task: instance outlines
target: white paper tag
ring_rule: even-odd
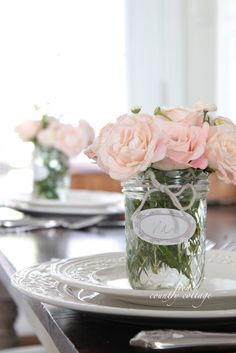
[[[134,217],[133,222],[133,226],[134,230],[138,237],[148,242],[153,244],[164,245],[172,245],[181,243],[186,241],[191,238],[194,233],[196,229],[196,223],[193,217],[187,213],[179,211],[179,210],[163,208],[158,208],[156,209],[149,209],[141,211]]]

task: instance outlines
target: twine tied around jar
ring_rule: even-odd
[[[145,177],[149,177],[152,185],[151,189],[147,190],[141,203],[139,206],[135,211],[132,216],[132,220],[134,220],[135,216],[141,211],[150,194],[154,192],[159,192],[166,193],[170,198],[174,206],[179,210],[185,215],[185,211],[186,211],[192,207],[196,199],[196,192],[194,186],[190,183],[188,183],[182,186],[178,192],[173,192],[172,193],[171,188],[175,188],[178,186],[174,185],[168,185],[162,184],[157,180],[153,171],[149,170],[148,170],[143,177],[143,180]],[[188,205],[183,207],[178,199],[178,196],[180,196],[186,189],[190,189],[192,192],[192,196]]]

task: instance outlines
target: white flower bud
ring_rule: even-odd
[[[195,105],[196,110],[203,111],[205,111],[210,112],[215,111],[217,110],[217,106],[215,104],[211,103],[207,103],[202,101],[198,101]]]

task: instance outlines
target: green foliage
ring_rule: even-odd
[[[43,197],[49,199],[59,199],[59,189],[63,187],[65,178],[68,173],[68,157],[63,153],[53,148],[40,146],[41,145],[37,144],[38,153],[40,156],[42,162],[42,166],[47,169],[48,173],[47,177],[41,180],[34,180],[34,191],[38,197]]]
[[[45,129],[49,126],[50,122],[49,118],[45,113],[42,117],[41,121],[41,125],[43,129]]]

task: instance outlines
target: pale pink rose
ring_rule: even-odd
[[[54,147],[61,151],[70,157],[73,157],[77,155],[91,143],[94,137],[94,133],[93,129],[86,121],[82,120],[77,128],[70,125],[65,125],[61,124],[61,126],[56,129],[56,139]]]
[[[29,141],[36,137],[37,134],[41,128],[41,125],[39,121],[29,120],[26,121],[18,125],[15,129],[19,136],[23,141]]]
[[[89,157],[95,159],[98,165],[102,168],[113,178],[119,180],[125,180],[136,175],[145,170],[154,162],[158,161],[164,158],[166,153],[166,146],[168,138],[162,129],[162,122],[158,121],[155,117],[144,114],[137,114],[133,116],[124,115],[118,118],[116,123],[106,125],[101,131],[98,137],[90,147],[85,152]]]
[[[167,146],[166,158],[158,163],[155,163],[154,167],[158,169],[165,170],[182,169],[191,168],[189,167],[196,168],[204,169],[208,166],[208,161],[205,155],[206,142],[208,137],[209,125],[208,123],[204,123],[202,127],[198,126],[189,126],[181,124],[170,122],[165,122],[164,126],[166,131],[169,135],[169,140]]]
[[[178,122],[190,126],[194,125],[197,126],[201,126],[203,123],[203,117],[204,119],[203,113],[195,109],[191,109],[183,107],[166,108],[162,107],[164,108],[161,108],[161,112],[162,112],[174,122]]]
[[[87,145],[86,147],[91,143],[93,142],[95,136],[94,129],[90,126],[86,120],[81,119],[79,122],[79,129],[83,130],[86,135],[87,139]]]
[[[105,143],[106,143],[107,138],[114,127],[114,124],[109,123],[100,130],[99,136],[95,139],[94,140],[92,144],[86,149],[84,153],[91,159],[97,161],[98,156],[99,152],[99,148]],[[104,169],[105,169],[105,167],[101,167]]]
[[[218,178],[226,183],[228,183],[236,185],[236,127],[232,125],[224,124],[225,125],[214,126],[210,128],[209,138],[207,142],[206,155],[209,161],[209,167],[215,170]]]
[[[52,119],[50,124],[49,125],[46,129],[43,129],[38,133],[37,138],[38,141],[41,145],[49,147],[55,147],[57,137],[56,139],[56,135],[57,131],[61,126],[61,124],[57,121],[54,119]]]
[[[41,130],[38,135],[37,138],[38,141],[41,145],[49,147],[53,147],[56,141],[56,134],[54,130],[49,128],[48,128]]]

